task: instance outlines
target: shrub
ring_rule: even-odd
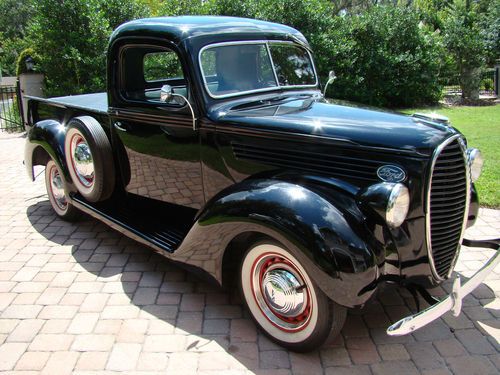
[[[34,61],[35,65],[34,70],[38,72],[39,57],[37,53],[31,48],[27,48],[20,53],[16,64],[16,75],[18,76],[24,73],[27,73],[27,69],[25,61],[28,57],[31,57]]]
[[[329,54],[320,58],[323,71],[327,65],[336,71],[338,78],[329,88],[329,93],[337,98],[352,100],[373,105],[389,107],[402,107],[435,102],[440,98],[442,89],[438,81],[443,51],[437,35],[429,31],[420,23],[418,15],[413,10],[396,7],[374,7],[362,14],[348,17],[337,17],[334,21],[328,39]]]
[[[147,14],[146,8],[136,1],[125,2],[114,0],[39,0],[36,4],[36,12],[29,31],[29,41],[40,57],[40,70],[46,74],[46,94],[50,96],[74,94],[101,91],[105,90],[106,61],[106,52],[108,39],[112,31],[111,25],[118,25],[128,20],[142,16]]]

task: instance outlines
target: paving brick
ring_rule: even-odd
[[[73,352],[61,352],[52,353],[46,365],[42,371],[40,375],[51,375],[55,374],[62,375],[68,374],[68,375],[72,373],[78,358],[79,353]]]
[[[144,340],[146,332],[148,327],[149,321],[141,319],[131,319],[129,320],[125,320],[122,324],[119,332],[117,336],[117,342],[124,343],[142,343]]]
[[[257,329],[254,323],[249,319],[232,319],[231,324],[230,333],[232,342],[256,342],[257,338]]]
[[[50,305],[44,307],[38,316],[38,318],[43,319],[72,319],[75,315],[78,310],[78,306],[72,306]]]
[[[87,334],[92,332],[100,316],[96,313],[77,313],[73,319],[67,330],[68,333],[73,334]]]
[[[51,352],[25,352],[16,364],[15,369],[19,371],[24,370],[38,370],[36,371],[42,370],[45,366],[50,356]]]
[[[273,369],[290,368],[290,364],[289,355],[287,351],[281,350],[273,350],[271,351],[264,351],[260,353],[260,368],[265,369]]]
[[[447,359],[448,364],[450,368],[455,375],[498,375],[498,370],[493,365],[486,357],[479,356],[475,356],[465,355],[467,356],[452,357]]]
[[[352,366],[344,367],[329,367],[325,369],[325,375],[371,375],[372,373],[369,366],[365,365],[350,365]],[[389,374],[392,375],[397,375],[395,374]]]
[[[182,334],[201,334],[202,330],[203,318],[203,314],[200,312],[179,312],[177,317],[175,333]]]
[[[417,367],[421,370],[426,370],[440,368],[445,367],[445,363],[433,346],[432,343],[417,342],[415,343],[406,344],[406,348],[410,354],[411,358]]]
[[[74,339],[74,336],[70,335],[62,334],[38,334],[33,340],[29,346],[29,351],[53,351],[53,352],[70,350],[69,349]]]
[[[36,318],[42,309],[42,306],[36,305],[11,305],[6,308],[0,315],[2,319],[29,319]]]
[[[5,371],[12,370],[20,357],[22,356],[25,351],[28,344],[24,343],[5,343],[0,346],[0,371]]]
[[[87,295],[79,310],[82,312],[101,312],[104,308],[108,299],[109,299],[109,295],[107,294],[91,294]]]
[[[464,355],[466,354],[466,351],[462,344],[456,339],[452,338],[453,339],[439,340],[432,342],[440,354],[444,357],[452,357]]]
[[[104,370],[108,359],[109,353],[105,352],[82,352],[75,367],[75,370],[86,371],[95,371]]]
[[[384,345],[377,345],[377,349],[382,359],[386,361],[401,361],[410,360],[410,356],[404,345],[400,344],[388,344]]]
[[[455,334],[457,338],[467,350],[470,354],[495,354],[496,352],[492,345],[488,342],[487,338],[478,331],[474,329],[459,330]]]
[[[162,352],[166,353],[175,352],[180,352],[185,350],[186,346],[186,340],[185,336],[181,335],[151,335],[146,338],[143,349],[146,352]]]
[[[305,375],[321,373],[322,371],[322,367],[319,354],[317,352],[309,353],[296,353],[292,352],[290,355],[291,368],[294,375],[298,375],[302,374]]]
[[[27,320],[22,320],[10,334],[7,339],[7,342],[31,342],[39,332],[45,322],[46,321],[35,319],[25,319]]]
[[[196,373],[198,366],[198,360],[200,355],[198,353],[182,352],[174,352],[169,355],[167,370],[166,374],[191,374]]]
[[[373,364],[371,367],[373,375],[393,375],[397,374],[412,375],[418,375],[419,372],[413,363],[409,361],[388,361],[381,363]]]
[[[343,347],[330,347],[332,348],[323,349],[320,353],[322,362],[325,367],[334,366],[346,366],[351,365],[351,362],[348,351]]]
[[[118,343],[113,346],[106,368],[107,369],[115,371],[129,371],[135,369],[136,363],[139,357],[141,350],[141,344],[123,343]]]
[[[140,353],[137,364],[136,369],[140,371],[161,371],[166,369],[168,361],[168,354],[164,353],[144,352]]]
[[[352,360],[354,364],[370,364],[375,363],[380,361],[380,358],[378,354],[375,346],[371,339],[367,338],[354,338],[346,340],[346,346]]]
[[[228,334],[229,332],[229,324],[230,320],[226,319],[205,319],[203,323],[203,333],[206,334]]]
[[[81,351],[85,352],[90,351],[109,351],[112,347],[116,338],[112,335],[106,334],[90,334],[86,335],[77,335],[71,347],[72,351]]]
[[[148,287],[144,288],[143,287],[139,287],[136,291],[132,300],[133,303],[137,305],[151,305],[155,303],[159,290],[158,288],[152,288]]]

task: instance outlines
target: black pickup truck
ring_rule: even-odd
[[[437,302],[425,290],[450,278],[462,244],[479,245],[463,239],[464,230],[475,222],[478,211],[478,197],[473,183],[479,176],[483,160],[478,150],[467,148],[466,139],[443,118],[420,115],[408,116],[366,109],[343,103],[325,101],[308,42],[300,32],[287,26],[254,20],[225,17],[176,17],[137,20],[120,26],[110,38],[107,65],[107,93],[30,100],[25,165],[32,180],[34,165],[45,165],[46,188],[53,209],[62,219],[73,220],[83,211],[133,239],[223,285],[240,288],[243,299],[258,326],[275,341],[292,350],[305,351],[321,345],[328,336],[340,333],[348,308],[362,306],[384,282],[397,283],[419,293],[431,306],[390,326],[387,334],[400,335],[414,331],[449,311],[459,314],[462,298],[478,285],[500,260],[496,255],[463,287],[457,278],[451,295]]]

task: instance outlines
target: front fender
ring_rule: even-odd
[[[54,120],[43,120],[35,124],[30,128],[26,142],[25,147],[24,163],[29,177],[33,180],[35,179],[33,166],[47,161],[40,157],[39,151],[41,147],[54,161],[63,173],[67,183],[71,182],[65,158],[64,146],[65,134],[65,129],[63,125]]]
[[[194,265],[193,260],[204,260],[195,265],[203,268],[221,281],[221,273],[223,253],[230,241],[241,233],[254,232],[264,234],[280,242],[300,260],[310,275],[327,295],[337,303],[350,307],[363,304],[373,292],[374,288],[366,287],[375,284],[378,276],[377,257],[372,249],[368,245],[366,228],[362,225],[362,215],[359,211],[352,196],[337,192],[334,199],[296,183],[273,179],[246,180],[227,189],[213,198],[199,214],[195,223],[182,245],[175,253],[175,258]],[[343,201],[341,204],[336,204],[335,199]]]

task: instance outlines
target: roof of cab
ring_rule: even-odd
[[[123,37],[132,36],[157,37],[166,38],[177,44],[188,38],[196,38],[202,36],[227,36],[236,34],[243,35],[247,34],[260,36],[263,38],[271,37],[270,38],[282,37],[288,39],[293,39],[305,45],[308,45],[307,41],[303,35],[295,29],[285,25],[252,19],[220,16],[179,16],[175,17],[164,17],[140,19],[128,22],[118,27],[113,33],[110,39],[110,45],[116,40]]]

